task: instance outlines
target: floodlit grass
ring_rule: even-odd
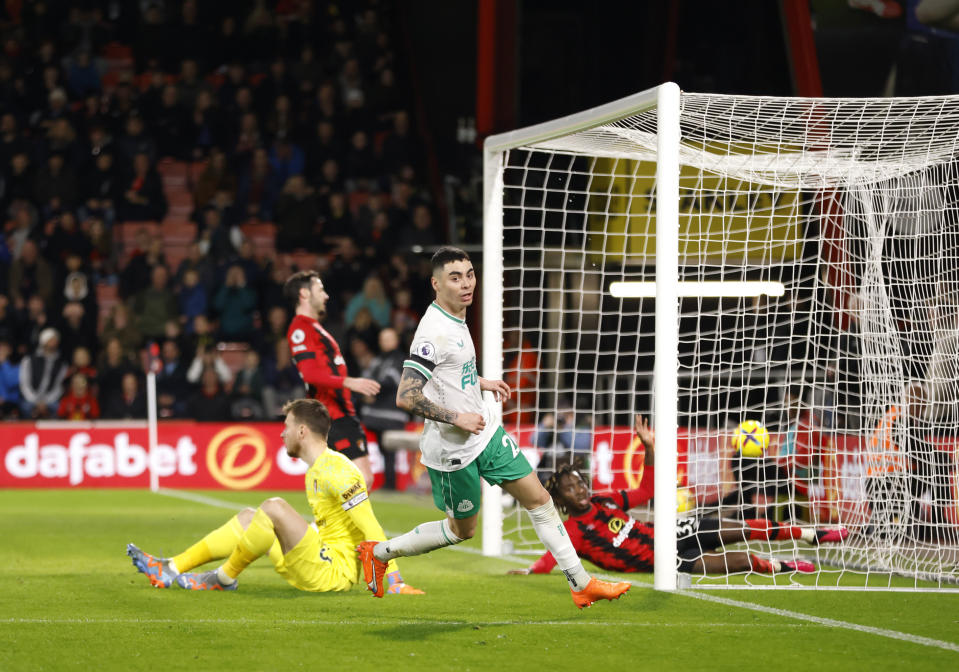
[[[236,593],[201,593],[154,589],[137,573],[123,551],[131,540],[153,554],[175,554],[232,515],[228,508],[135,490],[93,491],[6,490],[0,493],[0,670],[245,670],[328,669],[511,670],[620,669],[741,670],[753,668],[818,670],[875,669],[947,670],[959,668],[959,595],[833,591],[697,591],[692,595],[659,593],[649,589],[650,577],[631,577],[638,585],[622,600],[579,611],[572,605],[562,576],[506,576],[517,561],[479,557],[478,541],[399,562],[408,582],[427,591],[425,596],[390,596],[379,601],[358,587],[348,593],[306,594],[289,587],[262,559],[243,573]],[[383,527],[398,532],[439,516],[427,498],[374,493],[374,505]],[[202,495],[238,505],[256,505],[269,494],[208,492]],[[280,493],[305,512],[302,492]],[[818,618],[804,621],[781,610]],[[747,609],[761,604],[765,611]]]

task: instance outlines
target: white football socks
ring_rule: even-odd
[[[551,553],[566,577],[571,589],[576,592],[582,591],[589,582],[591,577],[585,570],[566,532],[563,524],[551,499],[545,504],[534,509],[528,510],[535,531],[542,542]]]
[[[378,543],[374,548],[374,556],[378,559],[385,562],[398,557],[405,557],[418,555],[462,542],[463,540],[455,535],[450,528],[448,520],[427,522],[418,526],[409,532],[389,540]]]

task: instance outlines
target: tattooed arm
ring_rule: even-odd
[[[423,388],[427,381],[423,375],[410,368],[404,368],[397,392],[396,403],[398,407],[412,414],[428,419],[453,425],[474,434],[479,434],[485,426],[485,421],[481,415],[474,413],[458,413],[444,408],[427,399],[423,393]]]

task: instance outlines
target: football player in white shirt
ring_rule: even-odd
[[[364,541],[358,549],[368,588],[379,598],[383,593],[383,578],[389,559],[417,555],[461,542],[474,536],[481,500],[480,478],[501,487],[527,509],[540,540],[553,555],[567,579],[575,605],[583,609],[599,599],[617,599],[631,587],[629,583],[609,583],[589,576],[573,548],[551,499],[513,439],[501,427],[491,424],[491,415],[482,398],[482,392],[490,390],[498,401],[509,399],[510,389],[506,382],[479,377],[472,340],[465,322],[467,308],[472,304],[477,281],[469,255],[455,247],[442,247],[433,255],[431,284],[437,296],[418,325],[397,393],[397,406],[426,420],[421,443],[422,461],[429,471],[435,505],[446,513],[446,519],[422,524],[407,533],[384,542]]]

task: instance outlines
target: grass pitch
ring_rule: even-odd
[[[562,576],[506,576],[518,562],[478,556],[478,541],[399,562],[407,582],[428,591],[426,596],[394,596],[376,600],[358,586],[348,593],[308,594],[292,589],[261,559],[244,572],[236,593],[204,593],[153,589],[124,553],[127,541],[158,555],[178,552],[232,515],[227,506],[257,505],[268,493],[202,493],[206,502],[140,491],[95,491],[5,490],[0,495],[0,670],[245,670],[326,669],[509,670],[626,669],[741,670],[753,668],[818,670],[878,669],[959,670],[959,594],[824,591],[698,591],[666,595],[649,589],[651,577],[629,576],[637,584],[624,599],[579,611],[573,606]],[[427,498],[374,493],[374,505],[383,527],[398,532],[439,516]],[[279,493],[305,512],[303,492]]]

